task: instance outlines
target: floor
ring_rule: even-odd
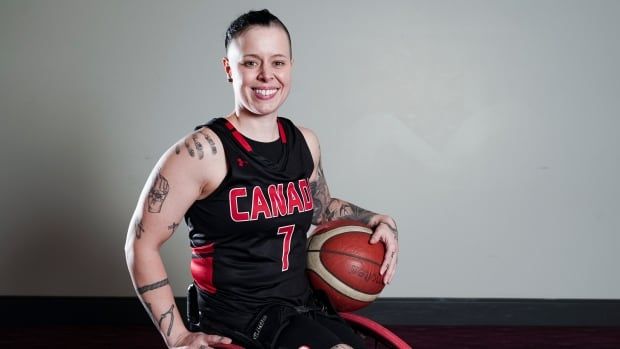
[[[393,331],[416,349],[445,348],[500,348],[505,349],[520,348],[544,348],[615,349],[620,348],[620,327],[573,328],[569,327],[431,327],[389,326]],[[80,348],[97,349],[101,348],[166,349],[162,339],[152,326],[34,326],[30,327],[0,327],[0,348]]]

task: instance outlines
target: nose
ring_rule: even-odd
[[[259,74],[257,78],[261,81],[269,81],[273,79],[274,77],[273,71],[270,66],[266,65],[262,65]]]

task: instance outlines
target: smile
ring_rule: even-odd
[[[278,90],[277,88],[271,89],[261,89],[253,88],[256,98],[257,97],[260,99],[269,99],[275,95]]]

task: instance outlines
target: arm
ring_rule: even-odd
[[[202,333],[191,333],[185,327],[174,300],[174,296],[160,253],[161,246],[171,237],[186,211],[201,194],[205,185],[209,179],[205,174],[205,166],[214,164],[217,160],[216,152],[209,152],[207,148],[203,149],[202,143],[207,143],[209,134],[203,130],[203,134],[197,132],[187,137],[165,153],[153,170],[140,196],[128,230],[125,248],[126,259],[130,275],[138,297],[144,305],[150,317],[169,347],[184,345],[204,345],[231,340],[217,336],[209,336]]]
[[[317,138],[312,131],[304,128],[300,128],[307,142],[312,154],[314,162],[314,170],[310,179],[310,186],[313,197],[314,210],[312,224],[317,225],[339,219],[350,219],[359,221],[370,226],[374,231],[370,241],[372,244],[382,241],[386,247],[386,253],[380,272],[384,277],[384,283],[390,283],[393,277],[396,269],[398,254],[398,233],[396,224],[393,218],[387,215],[378,214],[362,208],[354,204],[344,200],[331,197],[324,174],[321,162],[320,146]]]

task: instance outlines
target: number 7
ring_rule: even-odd
[[[294,234],[295,224],[292,225],[282,226],[278,228],[277,234],[280,235],[284,234],[282,253],[282,271],[288,270],[289,266],[289,259],[288,257],[290,252],[290,248],[293,232]]]

